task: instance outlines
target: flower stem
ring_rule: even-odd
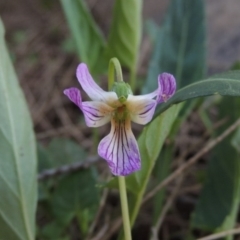
[[[129,214],[127,197],[125,179],[125,177],[121,176],[118,177],[119,183],[119,188],[121,204],[122,211],[123,225],[124,230],[125,240],[132,240],[131,233],[131,227],[129,218]],[[108,89],[111,90],[113,86],[115,78],[115,71],[116,73],[116,78],[118,82],[119,82],[123,81],[121,65],[117,58],[112,58],[109,63],[108,78]]]
[[[118,177],[119,183],[119,187],[121,203],[122,213],[123,220],[123,224],[124,230],[125,240],[130,240],[132,239],[131,234],[131,229],[129,217],[128,204],[127,199],[126,188],[125,181],[125,177],[121,176]]]
[[[108,89],[111,90],[114,82],[115,76],[115,71],[116,73],[116,78],[118,82],[124,81],[123,80],[122,71],[120,63],[118,59],[116,58],[112,58],[109,63],[108,78]]]

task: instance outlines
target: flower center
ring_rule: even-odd
[[[114,119],[117,121],[121,121],[126,119],[128,115],[127,107],[124,105],[121,106],[117,108],[116,109],[114,113]]]

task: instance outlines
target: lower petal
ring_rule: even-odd
[[[109,135],[102,139],[98,147],[98,154],[107,161],[113,175],[120,176],[125,176],[130,174],[140,169],[141,168],[140,155],[138,147],[137,142],[132,132],[131,127],[130,119],[123,121],[116,121],[112,118],[111,125],[111,131]]]

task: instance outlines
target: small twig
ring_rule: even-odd
[[[160,216],[157,221],[157,222],[153,228],[152,229],[152,240],[158,240],[158,233],[165,217],[166,215],[173,203],[178,194],[180,186],[181,186],[183,178],[181,178],[181,180],[177,182],[175,187],[169,198],[168,198],[166,203],[163,208]]]
[[[102,239],[103,235],[104,237],[107,232],[109,228],[109,224],[104,224],[104,225],[95,237],[90,240],[98,240]]]
[[[99,158],[98,156],[91,156],[93,157],[88,157],[85,161],[77,162],[69,165],[65,165],[58,168],[53,169],[49,169],[45,170],[38,175],[38,180],[44,180],[57,175],[64,174],[77,171],[78,170],[82,168],[86,168],[91,164],[96,162],[100,159]]]
[[[218,239],[224,237],[228,237],[226,236],[240,234],[240,228],[236,228],[238,229],[233,229],[229,230],[214,234],[212,234],[208,236],[202,238],[196,239],[199,240],[213,240]]]
[[[99,207],[98,211],[95,216],[94,220],[89,229],[88,234],[89,237],[86,239],[88,240],[92,234],[95,228],[96,227],[99,220],[102,212],[104,208],[105,204],[109,191],[109,189],[105,189],[103,192]]]
[[[181,175],[183,171],[184,171],[194,164],[196,162],[204,155],[208,152],[220,142],[236,129],[240,124],[240,119],[237,120],[237,121],[228,128],[219,136],[215,139],[212,140],[207,144],[195,155],[191,158],[190,157],[189,161],[184,164],[176,170],[168,177],[164,180],[157,186],[151,191],[147,194],[143,200],[142,204],[149,200],[151,198],[160,190],[171,182],[176,178]]]
[[[69,132],[69,128],[70,129],[74,126],[72,125],[68,125],[70,126],[66,126],[55,129],[52,129],[42,132],[36,134],[37,139],[40,140],[47,138],[55,137],[57,135],[64,134]]]
[[[120,217],[116,219],[109,229],[109,230],[106,234],[101,240],[109,240],[116,231],[119,231],[117,230],[121,227],[122,223],[122,218]]]
[[[152,235],[151,239],[154,240],[158,240],[158,232],[159,232],[164,219],[167,213],[168,212],[177,196],[181,186],[184,179],[184,178],[183,174],[182,174],[176,182],[176,184],[169,197],[166,202],[161,211],[161,213],[157,220],[155,224],[156,225],[152,227]],[[186,152],[183,152],[179,158],[177,160],[178,166],[181,166],[186,156]]]

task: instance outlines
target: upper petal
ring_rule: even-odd
[[[163,73],[158,76],[158,92],[157,101],[158,103],[165,102],[171,97],[173,96],[176,90],[176,81],[173,75],[172,75],[168,73]]]
[[[96,84],[89,72],[88,69],[87,65],[83,63],[82,63],[78,65],[76,73],[78,80],[84,90],[92,100],[97,101],[101,101],[109,103],[113,103],[114,101],[118,100],[117,96],[115,92],[107,92],[105,91]]]
[[[111,131],[106,137],[102,139],[98,147],[98,154],[107,161],[111,171],[113,175],[119,176],[123,176],[128,175],[140,169],[141,165],[140,159],[140,155],[138,147],[137,142],[131,130],[131,126],[130,119],[123,121],[116,121],[112,118],[111,125]]]
[[[127,101],[126,105],[130,115],[132,121],[137,123],[140,124],[147,124],[152,118],[154,114],[155,109],[157,104],[156,100],[150,99],[152,98],[148,98],[144,95],[142,96],[138,96],[128,95]]]
[[[142,96],[149,99],[152,99],[156,97],[157,103],[166,102],[169,98],[173,96],[176,90],[176,81],[173,75],[172,75],[168,73],[163,73],[158,76],[158,89],[157,89],[151,93],[143,95]]]
[[[102,102],[94,102],[96,101],[90,102],[82,102],[81,95],[80,91],[76,88],[70,88],[64,90],[64,94],[69,97],[69,99],[77,105],[82,111],[84,115],[85,121],[88,127],[98,127],[103,125],[110,121],[112,112],[114,109],[106,104]]]

